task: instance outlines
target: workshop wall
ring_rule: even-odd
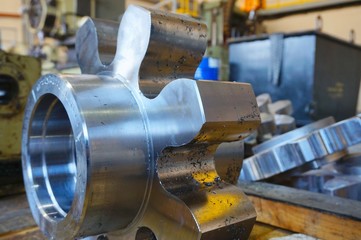
[[[16,45],[23,42],[23,31],[22,27],[21,8],[21,0],[0,0],[0,38],[1,40],[0,44],[2,49],[7,49]]]
[[[361,45],[361,6],[354,6],[350,7],[346,7],[322,11],[319,11],[294,15],[273,20],[264,21],[264,25],[266,26],[268,32],[292,32],[315,29],[316,21],[317,16],[321,16],[323,20],[323,26],[322,31],[329,34],[333,35],[342,39],[349,40],[349,34],[351,29],[355,30],[356,36],[356,44]]]
[[[322,31],[329,34],[348,41],[350,38],[350,32],[352,28],[355,32],[355,43],[361,46],[361,6],[353,6],[351,7],[347,7],[328,10],[293,15],[273,20],[268,20],[263,22],[266,28],[268,33],[281,32],[294,32],[315,29],[316,25],[316,20],[317,16],[321,16],[323,21]],[[357,110],[360,114],[361,110],[361,90],[360,88],[358,99],[358,105]]]

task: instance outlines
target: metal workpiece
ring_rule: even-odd
[[[296,122],[294,118],[292,116],[280,114],[274,114],[276,129],[274,133],[276,135],[280,135],[296,129]]]
[[[259,142],[263,142],[267,140],[271,139],[276,130],[276,128],[275,119],[273,114],[261,112],[260,114],[261,120],[261,124],[259,128],[257,130],[257,139]]]
[[[242,167],[244,156],[244,144],[243,139],[242,141],[230,142],[221,143],[218,147],[214,156],[214,161],[217,172],[221,179],[229,183],[236,184],[238,180]]]
[[[177,19],[174,15],[167,20],[168,15],[152,11],[130,5],[123,17],[119,29],[118,42],[114,59],[109,65],[100,65],[98,59],[91,62],[92,57],[100,55],[91,38],[84,39],[83,46],[94,46],[88,53],[78,45],[80,63],[94,64],[94,69],[85,65],[83,72],[92,71],[81,75],[45,75],[34,85],[25,111],[22,148],[23,170],[27,195],[33,216],[43,233],[52,239],[70,239],[109,233],[110,239],[142,239],[149,237],[160,239],[247,239],[257,216],[254,208],[241,189],[231,184],[237,179],[242,165],[241,148],[228,153],[227,148],[237,144],[259,126],[260,118],[255,96],[249,84],[203,81],[170,78],[157,96],[150,100],[139,86],[144,80],[139,77],[143,64],[148,53],[165,49],[178,49],[168,54],[184,49],[184,41],[193,42],[192,30],[185,26],[198,26],[197,22],[184,26],[176,36],[184,36],[182,41],[167,39],[169,46],[160,49],[149,43],[153,33],[150,26],[154,19],[161,21],[160,25],[168,26],[160,36],[172,35],[174,29],[168,29],[175,20],[183,25],[184,17]],[[90,29],[86,24],[80,32]],[[78,44],[83,35],[78,34]],[[180,67],[178,71],[189,71]],[[159,69],[156,63],[153,68]]]
[[[135,61],[132,56],[145,51],[141,57],[143,60],[137,71],[140,81],[139,86],[142,91],[147,97],[152,98],[158,95],[162,88],[171,81],[180,78],[193,78],[196,70],[204,54],[207,44],[207,33],[205,24],[187,16],[183,16],[156,10],[138,9],[132,17],[128,12],[126,20],[122,21],[120,30],[118,33],[119,23],[112,21],[97,19],[88,19],[82,28],[77,32],[77,46],[78,60],[82,73],[91,74],[95,74],[101,72],[112,71],[118,63],[118,61],[112,62],[116,51],[117,46],[124,51],[136,51],[131,54],[128,52],[123,58],[122,63]],[[134,43],[138,44],[137,48],[130,48]],[[142,24],[136,24],[136,22],[142,22]],[[93,49],[98,49],[98,51],[93,51]]]
[[[293,109],[292,102],[289,100],[281,100],[271,103],[269,103],[268,106],[270,113],[275,114],[292,115],[293,111]]]
[[[269,110],[269,109],[268,105],[273,102],[272,101],[270,94],[266,93],[262,93],[264,94],[261,94],[256,97],[257,103],[258,106],[261,113],[270,113]]]
[[[295,119],[291,116],[292,112],[292,105],[291,101],[287,100],[282,100],[272,103],[271,95],[267,93],[263,93],[256,97],[258,107],[259,107],[261,119],[261,124],[257,131],[257,141],[260,143],[270,140],[273,137],[290,131],[296,128],[296,123]]]
[[[259,151],[260,147],[255,148],[258,152],[253,156],[244,160],[241,176],[241,180],[256,181],[272,177],[278,174],[292,170],[296,170],[300,168],[303,170],[308,169],[317,168],[327,163],[337,160],[346,155],[348,147],[352,146],[361,142],[361,121],[359,117],[354,117],[328,126],[332,119],[324,119],[296,130],[292,131],[268,141],[266,146],[261,146],[262,151]]]
[[[323,166],[319,169],[312,170],[301,174],[296,175],[289,179],[285,180],[282,183],[293,187],[310,191],[315,192],[356,200],[361,200],[361,159],[360,154],[349,155],[339,161],[328,164]]]
[[[254,154],[257,154],[265,150],[281,145],[290,141],[296,140],[311,133],[316,130],[326,127],[334,123],[335,123],[335,121],[333,117],[327,117],[329,118],[322,119],[292,131],[278,136],[273,138],[270,140],[260,144],[252,148]]]

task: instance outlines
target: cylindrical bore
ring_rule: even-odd
[[[29,96],[24,118],[22,150],[24,180],[29,203],[34,217],[41,229],[47,236],[57,239],[70,239],[76,237],[93,235],[116,230],[125,229],[136,220],[146,203],[152,167],[153,157],[150,153],[151,143],[148,136],[146,116],[143,112],[138,100],[123,82],[110,77],[84,75],[72,77],[63,77],[52,75],[42,77],[34,86]]]
[[[39,204],[46,215],[51,219],[55,221],[63,219],[69,211],[73,201],[76,182],[76,162],[75,143],[70,121],[67,113],[62,103],[52,94],[45,94],[39,100],[36,108],[33,113],[28,140],[28,151],[32,183],[37,192]]]

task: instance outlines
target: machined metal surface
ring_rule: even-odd
[[[270,94],[265,93],[258,95],[256,98],[257,102],[260,112],[269,113],[269,109],[268,105],[273,102],[272,101]]]
[[[320,168],[296,175],[289,179],[285,180],[281,183],[293,187],[310,191],[315,192],[356,200],[361,200],[361,161],[360,154],[353,154],[346,157],[339,161],[325,165]]]
[[[259,128],[257,130],[257,139],[259,142],[263,142],[268,140],[272,138],[273,135],[276,130],[275,119],[273,114],[261,112],[260,114],[261,120],[261,124]]]
[[[258,127],[260,119],[255,97],[250,85],[237,83],[198,81],[183,78],[175,79],[190,71],[186,64],[195,63],[206,47],[205,26],[196,21],[132,6],[124,14],[119,27],[115,57],[109,65],[102,64],[93,37],[99,38],[96,27],[92,28],[88,23],[80,32],[90,32],[89,40],[79,33],[77,42],[92,48],[84,48],[78,45],[80,64],[84,75],[45,75],[34,85],[25,112],[23,132],[23,170],[28,199],[34,218],[44,234],[53,239],[64,239],[79,238],[107,233],[117,239],[143,239],[150,236],[159,239],[247,239],[255,221],[256,213],[250,202],[239,188],[229,183],[239,176],[240,163],[238,156],[226,164],[216,160],[227,156],[227,144],[239,145],[241,140]],[[157,84],[159,92],[150,100],[140,87],[143,81]],[[141,73],[149,73],[150,78],[141,79]],[[230,155],[237,156],[243,151],[238,149]],[[159,49],[156,36],[164,43]],[[143,67],[145,61],[152,65]],[[174,33],[178,37],[168,38]],[[154,68],[152,73],[145,69]],[[151,53],[158,53],[153,59]]]
[[[132,32],[134,40],[125,35],[130,33],[124,32],[118,33],[119,23],[107,20],[95,19],[88,20],[82,28],[77,32],[77,49],[79,65],[83,73],[94,74],[102,72],[113,71],[116,62],[112,62],[115,54],[117,45],[129,51],[131,45],[135,39],[143,39],[141,45],[147,48],[141,64],[138,71],[140,81],[139,86],[140,90],[149,98],[153,98],[158,95],[162,88],[171,81],[180,78],[193,78],[195,72],[204,54],[207,44],[206,40],[207,32],[204,24],[193,20],[189,17],[163,12],[156,10],[152,10],[143,16],[142,23],[145,26],[137,26],[140,28],[145,28],[147,32],[139,31]],[[127,45],[117,41],[117,34],[123,40],[127,40]],[[129,53],[123,58],[127,58],[129,62],[134,61]],[[100,51],[91,51],[96,48]]]
[[[291,116],[293,109],[291,101],[287,100],[282,100],[272,103],[272,100],[270,94],[264,93],[256,97],[258,107],[259,107],[261,119],[261,124],[257,131],[257,142],[262,143],[269,140],[273,137],[290,131],[296,129],[296,123],[295,119]],[[253,142],[252,138],[248,138],[246,142],[247,144]]]
[[[296,129],[296,123],[294,118],[288,115],[278,114],[276,114],[275,117],[275,124],[276,126],[275,135],[280,135]]]
[[[300,168],[303,170],[308,169],[317,168],[331,161],[337,160],[346,155],[347,148],[361,142],[361,121],[359,117],[355,117],[330,125],[333,119],[328,118],[296,130],[290,132],[275,138],[267,142],[262,146],[255,147],[255,155],[244,160],[243,168],[240,179],[250,181],[255,181],[269,178],[282,173]]]
[[[273,103],[269,103],[268,107],[270,112],[273,114],[277,114],[292,115],[293,111],[292,102],[289,100],[280,100]]]
[[[327,118],[323,119],[307,125],[282,135],[276,137],[271,139],[272,140],[263,143],[256,146],[252,149],[255,155],[263,151],[280,145],[289,142],[287,141],[292,141],[307,135],[311,133],[316,130],[326,127],[334,123],[335,123],[335,121],[332,116]]]

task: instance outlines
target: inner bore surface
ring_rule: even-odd
[[[40,211],[44,213],[49,217],[55,220],[60,220],[64,218],[69,211],[73,201],[76,183],[76,177],[77,167],[76,162],[75,143],[71,124],[67,113],[63,105],[57,97],[51,94],[45,94],[35,106],[29,128],[28,150],[30,164],[28,164],[29,169],[27,169],[30,180],[38,200],[37,204]]]

